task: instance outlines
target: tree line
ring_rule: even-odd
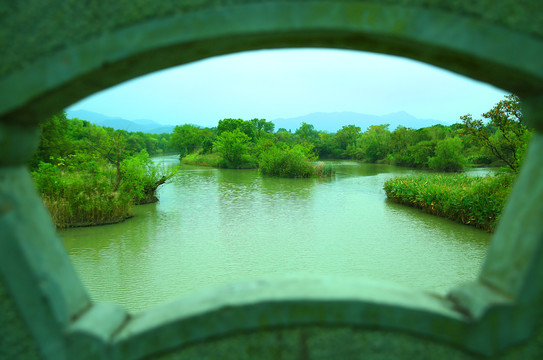
[[[290,163],[284,159],[293,158],[295,153],[299,159],[304,159],[308,162],[318,159],[351,159],[374,163],[382,163],[440,171],[458,172],[469,166],[502,166],[513,173],[517,173],[532,132],[524,125],[518,96],[512,94],[507,96],[483,115],[483,119],[474,120],[470,113],[461,117],[461,122],[449,126],[437,125],[419,129],[413,129],[400,126],[391,132],[388,125],[371,125],[364,131],[358,126],[348,125],[333,133],[316,130],[312,124],[303,123],[293,132],[281,128],[274,132],[274,123],[261,119],[246,120],[238,119],[222,119],[215,128],[202,128],[195,125],[182,125],[175,128],[170,138],[169,147],[178,152],[183,160],[188,163],[213,165],[229,168],[259,167],[264,174],[295,176],[305,172],[290,172],[287,168]]]
[[[461,122],[448,126],[436,125],[420,129],[413,129],[400,126],[391,132],[388,125],[371,125],[363,132],[359,126],[348,125],[333,133],[316,130],[312,124],[303,123],[293,132],[281,128],[276,131],[273,123],[264,119],[224,119],[219,121],[216,127],[208,128],[188,124],[176,126],[172,134],[148,134],[140,132],[129,132],[95,125],[85,120],[68,119],[65,112],[54,115],[41,124],[42,135],[40,145],[29,165],[38,189],[57,226],[62,227],[100,224],[121,221],[130,216],[133,205],[156,201],[156,189],[176,174],[176,170],[166,169],[154,163],[149,156],[173,152],[179,153],[183,163],[209,165],[230,168],[258,168],[263,175],[287,177],[330,176],[334,169],[317,159],[351,159],[374,163],[383,163],[442,171],[460,171],[469,166],[500,166],[513,174],[517,172],[523,159],[532,131],[525,126],[518,97],[510,94],[484,114],[482,119],[475,119],[469,114],[461,117]]]

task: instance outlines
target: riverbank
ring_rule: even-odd
[[[388,198],[395,202],[421,209],[426,212],[489,231],[493,232],[511,189],[515,176],[510,174],[481,177],[473,177],[462,174],[452,175],[425,175],[396,177],[385,182],[384,189]]]

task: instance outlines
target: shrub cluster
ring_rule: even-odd
[[[117,187],[117,170],[110,164],[94,155],[81,153],[69,156],[65,159],[57,159],[56,164],[40,162],[38,168],[32,172],[33,179],[46,207],[49,211],[56,226],[61,228],[107,224],[120,222],[132,215],[131,211],[133,205],[157,201],[155,194],[158,187],[171,177],[175,175],[175,171],[167,170],[153,163],[145,150],[138,154],[123,160],[121,164],[121,182]]]
[[[313,167],[311,163],[307,158],[302,148],[297,146],[289,149],[282,149],[276,146],[274,146],[269,148],[261,154],[259,164],[261,173],[267,175],[283,177],[304,178],[310,177],[313,173]]]
[[[459,174],[455,175],[438,175],[397,177],[386,181],[384,187],[387,197],[393,201],[421,209],[426,212],[448,218],[465,224],[470,225],[492,232],[496,225],[512,186],[514,175],[508,174],[502,174],[494,176],[478,177],[471,177],[466,175]]]
[[[331,176],[334,172],[333,168],[323,162],[313,163],[314,155],[312,155],[312,147],[300,145],[295,145],[294,147],[282,146],[284,147],[274,146],[269,147],[260,154],[259,165],[260,172],[265,175],[295,178],[306,178],[314,176],[319,177]]]
[[[92,171],[72,171],[53,164],[41,162],[37,170],[32,175],[43,200],[44,204],[49,211],[55,224],[59,228],[105,224],[119,222],[131,216],[131,209],[134,202],[130,194],[112,190],[115,179],[115,172],[112,168],[99,167]]]

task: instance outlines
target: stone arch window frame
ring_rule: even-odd
[[[30,156],[39,136],[34,126],[40,118],[101,89],[146,73],[212,56],[253,49],[305,46],[345,48],[394,54],[434,64],[517,93],[522,97],[528,119],[537,130],[542,131],[543,41],[531,35],[476,18],[433,9],[352,1],[293,3],[271,1],[201,9],[196,11],[149,20],[89,38],[85,42],[49,53],[25,66],[0,77],[0,166],[0,190],[0,209],[0,274],[45,358],[70,358],[83,351],[90,358],[138,358],[168,351],[209,339],[257,329],[319,324],[325,326],[343,325],[401,331],[453,345],[469,352],[486,355],[498,354],[531,337],[540,323],[543,285],[543,225],[539,217],[543,212],[543,135],[534,135],[525,163],[492,241],[485,263],[477,280],[454,289],[444,298],[423,292],[369,282],[287,278],[275,281],[235,284],[186,297],[134,316],[115,305],[91,302],[58,238],[24,165],[24,158]]]

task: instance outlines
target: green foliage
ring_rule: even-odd
[[[268,134],[273,133],[273,132],[275,125],[271,122],[269,122],[264,119],[252,119],[250,121],[253,126],[254,132],[256,136],[257,139],[261,138],[264,134]]]
[[[209,137],[205,137],[202,142],[202,148],[201,153],[204,154],[210,154],[212,153],[213,145],[213,140]]]
[[[158,187],[176,174],[177,170],[168,170],[152,161],[143,149],[139,154],[125,159],[121,162],[121,181],[117,186],[117,171],[106,160],[93,153],[79,153],[56,159],[56,164],[41,162],[37,169],[32,172],[33,179],[56,225],[61,228],[66,227],[96,225],[118,222],[123,220],[130,216],[132,205],[156,201],[155,193]]]
[[[427,212],[490,231],[494,230],[512,186],[514,175],[508,174],[503,174],[498,176],[476,177],[471,177],[464,175],[440,175],[405,177],[397,177],[386,181],[384,187],[387,197],[396,202],[422,209]]]
[[[348,152],[354,155],[354,157],[369,162],[376,162],[385,159],[389,151],[389,144],[391,135],[387,125],[373,125],[369,127],[367,131],[363,133],[359,136],[356,148]]]
[[[519,170],[527,142],[527,140],[531,135],[531,131],[523,124],[523,116],[520,105],[520,101],[517,96],[512,94],[499,102],[488,112],[481,115],[487,120],[487,124],[481,119],[474,120],[470,114],[462,116],[463,126],[462,131],[469,136],[482,148],[487,148],[491,154],[504,163],[510,171],[516,174]]]
[[[248,136],[237,127],[234,131],[225,131],[220,134],[214,144],[214,147],[218,153],[222,156],[222,160],[220,166],[228,168],[249,168],[255,166],[255,161],[250,154],[250,137]]]
[[[313,174],[311,162],[306,157],[303,148],[298,145],[291,148],[282,148],[275,146],[271,147],[261,154],[259,164],[260,172],[265,175],[284,177],[293,177],[298,178],[309,177]]]
[[[130,215],[131,205],[152,199],[157,188],[174,174],[161,170],[152,163],[146,149],[162,153],[169,135],[165,134],[157,135],[134,133],[97,126],[78,119],[66,119],[65,113],[60,113],[46,120],[42,125],[42,135],[40,149],[30,164],[33,177],[45,203],[58,227],[96,225],[121,221]],[[132,159],[133,149],[140,149],[138,154]]]
[[[428,161],[431,157],[435,155],[436,142],[428,140],[426,141],[420,141],[413,145],[409,145],[406,149],[399,152],[393,154],[393,163],[397,165],[404,166],[414,167],[419,168],[428,168]]]
[[[461,152],[463,148],[462,141],[458,138],[446,138],[438,141],[436,148],[436,155],[428,159],[428,164],[429,168],[437,171],[458,172],[463,170],[467,163],[466,159]]]
[[[152,161],[146,151],[142,150],[139,154],[126,159],[121,163],[122,177],[122,181],[120,191],[129,195],[135,204],[144,204],[159,201],[155,194],[158,187],[174,176],[178,173],[178,169],[168,169]]]
[[[130,216],[133,201],[129,194],[114,191],[114,184],[115,172],[107,166],[98,166],[93,169],[96,171],[76,171],[67,166],[50,164],[42,162],[32,174],[37,187],[47,208],[51,214],[53,220],[57,227],[62,228],[66,227],[94,225],[111,223],[121,221]]]
[[[203,130],[199,127],[194,125],[186,124],[185,125],[177,126],[174,129],[169,141],[169,148],[173,149],[179,153],[181,158],[191,153],[195,150],[203,145],[204,141],[210,141]],[[210,144],[206,143],[207,149],[209,149],[209,145]]]
[[[312,162],[315,158],[313,151],[313,146],[308,143],[303,144],[298,144],[292,147],[285,144],[281,146],[270,146],[261,153],[259,161],[259,169],[262,174],[267,175],[282,177],[301,178],[305,178],[313,176],[331,176],[334,172],[332,168],[321,162],[314,165]]]
[[[342,129],[338,130],[335,137],[335,142],[338,147],[344,150],[350,145],[355,145],[358,135],[360,134],[361,128],[357,126],[353,125],[347,125],[342,127]]]
[[[61,112],[52,116],[39,125],[42,133],[40,144],[35,155],[30,164],[31,168],[35,168],[42,162],[48,162],[53,158],[65,157],[73,151],[74,145],[70,140],[69,135],[70,129],[70,125],[65,112]]]
[[[315,130],[313,125],[303,122],[300,127],[296,130],[295,134],[299,137],[301,143],[302,142],[311,142],[313,143],[318,142],[319,138],[319,133]]]
[[[335,166],[332,165],[321,161],[314,164],[313,169],[313,176],[316,177],[330,177],[334,175],[336,173]]]
[[[217,128],[217,136],[219,136],[225,132],[233,132],[236,130],[243,132],[251,141],[255,140],[256,136],[256,130],[255,126],[253,122],[240,119],[233,119],[227,118],[229,119],[224,119],[219,121]]]
[[[215,167],[219,167],[222,160],[222,157],[217,153],[210,153],[200,154],[196,152],[184,157],[181,161],[183,164],[190,165],[208,166]]]

